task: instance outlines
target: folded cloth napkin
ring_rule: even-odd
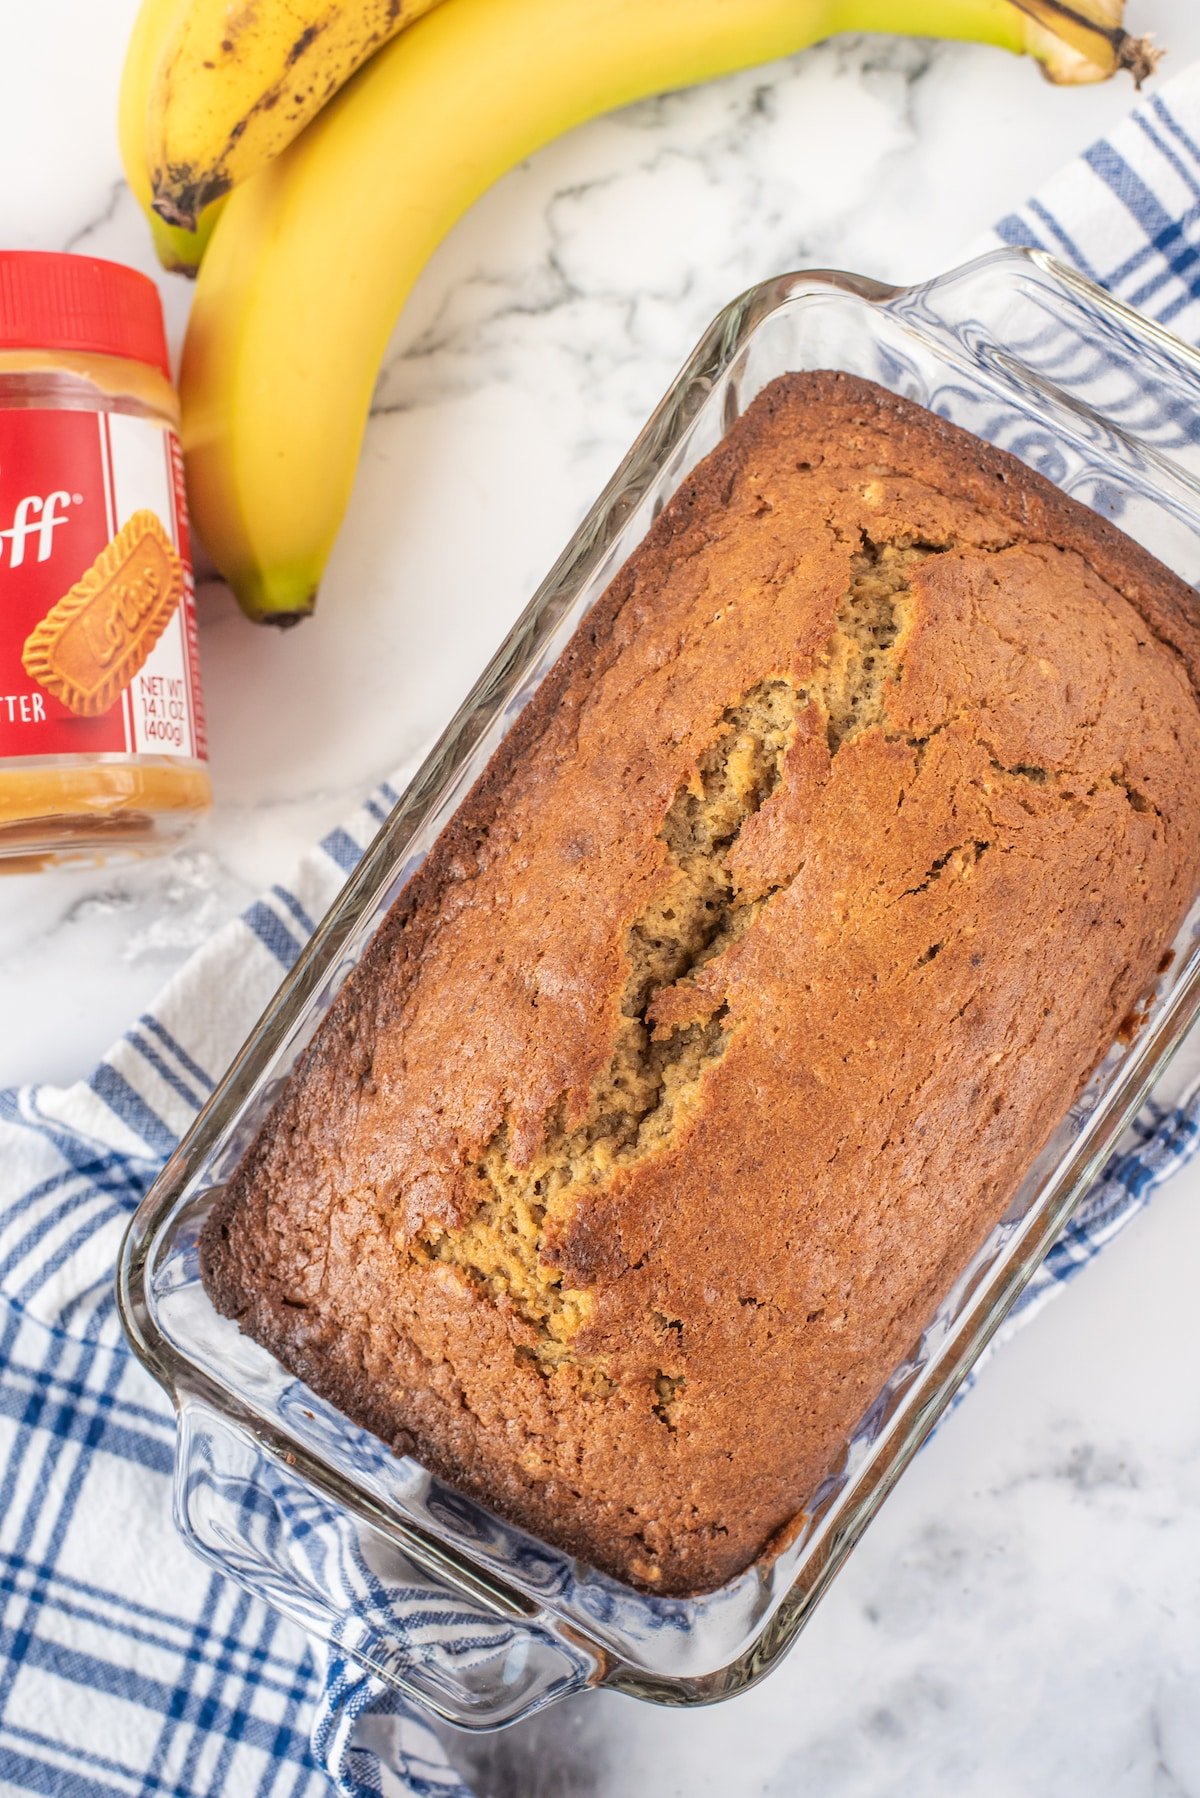
[[[187,1552],[171,1526],[172,1415],[164,1397],[123,1346],[112,1300],[112,1272],[125,1222],[397,796],[386,783],[350,821],[309,854],[286,886],[277,886],[194,957],[88,1079],[68,1089],[27,1088],[0,1093],[0,1783],[3,1789],[71,1794],[258,1794],[260,1798],[316,1798],[316,1794],[437,1794],[472,1798],[432,1732],[396,1695],[336,1653],[319,1648]],[[1162,88],[989,239],[1047,247],[1193,343],[1200,343],[1200,65]],[[1011,1331],[1097,1253],[1197,1147],[1200,1101],[1176,1080],[1170,1096],[1160,1093],[1053,1251],[1006,1326]]]

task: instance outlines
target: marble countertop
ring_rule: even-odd
[[[1026,63],[979,49],[861,38],[834,43],[788,63],[642,106],[573,133],[503,180],[435,256],[394,335],[349,516],[313,620],[285,636],[248,626],[215,582],[200,589],[201,635],[217,804],[212,820],[171,857],[132,868],[0,881],[0,1082],[80,1076],[183,959],[396,765],[414,759],[462,696],[711,315],[746,284],[787,268],[830,264],[900,281],[932,274],[1129,106],[1128,86],[1057,92]],[[490,1798],[628,1798],[631,1793],[996,1798],[1200,1798],[1200,1306],[1200,1164],[1157,1199],[1121,1242],[1003,1352],[913,1468],[784,1667],[744,1699],[687,1715],[594,1696],[495,1738],[456,1745]],[[141,220],[120,178],[111,112],[133,0],[42,0],[7,19],[0,71],[0,166],[13,171],[0,202],[0,240],[15,247],[80,248],[155,270]],[[1200,11],[1191,0],[1136,0],[1132,24],[1154,26],[1176,69],[1200,53]],[[187,316],[188,284],[163,279],[174,343]]]

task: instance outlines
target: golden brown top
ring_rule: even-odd
[[[205,1240],[206,1276],[218,1302],[334,1402],[510,1515],[604,1566],[665,1591],[712,1586],[746,1564],[809,1498],[1147,985],[1200,879],[1200,816],[1191,771],[1200,752],[1200,642],[1191,592],[1117,532],[1003,456],[904,402],[844,376],[815,375],[776,382],[679,494],[588,621],[382,929],[249,1156]]]

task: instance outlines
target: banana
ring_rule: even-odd
[[[118,140],[126,180],[147,217],[159,262],[169,271],[193,274],[198,266],[216,221],[216,208],[206,213],[195,232],[167,225],[152,209],[147,147],[147,128],[151,82],[165,39],[183,0],[143,0],[128,44],[121,80],[118,108]]]
[[[277,160],[231,194],[199,275],[182,365],[183,432],[192,517],[209,553],[251,618],[289,624],[309,611],[350,494],[377,369],[402,303],[429,255],[457,218],[494,179],[541,145],[591,116],[637,99],[788,54],[838,31],[896,31],[982,40],[1019,52],[1037,46],[1026,14],[1010,0],[448,0],[373,58]],[[1109,0],[1074,0],[1078,9]]]
[[[1039,58],[1049,79],[1066,86],[1103,80],[1119,69],[1129,70],[1137,86],[1156,69],[1162,55],[1144,38],[1135,38],[1122,27],[1124,0],[1033,0],[1013,0],[1029,17],[1029,49]]]
[[[204,208],[266,164],[287,146],[345,81],[383,44],[435,4],[433,0],[236,0],[184,0],[165,34],[150,89],[148,151],[154,209],[167,222],[193,230]]]

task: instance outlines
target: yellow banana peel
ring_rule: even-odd
[[[436,0],[276,0],[190,0],[176,9],[162,40],[149,88],[147,153],[154,209],[167,223],[193,230],[206,207],[268,163],[290,143],[352,74],[379,48],[434,5]]]

